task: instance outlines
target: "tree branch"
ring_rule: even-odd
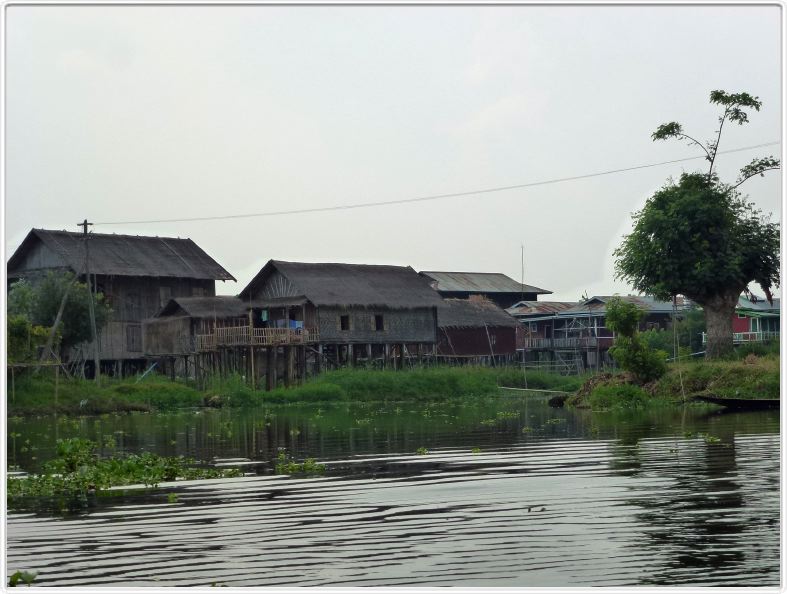
[[[723,115],[720,120],[720,125],[717,136],[717,140],[713,146],[713,154],[710,160],[710,166],[708,176],[709,183],[712,178],[712,174],[713,166],[717,153],[723,126],[726,119],[729,113],[729,107],[726,107]]]
[[[769,167],[752,173],[744,177],[735,185],[730,188],[735,189],[747,180],[757,175],[763,175],[764,172],[770,170],[777,170],[781,168],[778,166],[772,166],[774,167]]]

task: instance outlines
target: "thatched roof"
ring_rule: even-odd
[[[429,282],[410,267],[383,265],[367,265],[332,263],[307,263],[270,260],[239,295],[246,300],[250,293],[257,298],[270,275],[277,271],[290,282],[297,294],[305,296],[315,306],[372,307],[399,309],[434,307],[440,305],[442,301],[438,294],[430,288]]]
[[[222,280],[237,280],[190,239],[89,233],[90,272],[94,274],[124,276],[162,277]],[[11,275],[24,261],[26,254],[40,241],[60,262],[61,266],[81,274],[84,269],[85,250],[83,234],[74,232],[32,229],[8,262],[8,270]]]
[[[215,318],[242,317],[247,315],[249,306],[236,296],[213,296],[209,297],[179,297],[170,299],[164,307],[154,317],[164,317],[176,315],[183,315],[195,318]]]
[[[493,302],[487,299],[445,299],[438,309],[438,327],[443,328],[510,327],[515,327],[519,325],[518,321]]]
[[[464,292],[485,294],[494,293],[504,293],[519,294],[526,293],[549,294],[553,292],[530,285],[520,283],[501,273],[428,271],[423,271],[419,273],[434,282],[433,287],[440,292]]]

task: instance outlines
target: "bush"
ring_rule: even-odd
[[[591,393],[588,401],[592,409],[596,410],[600,409],[623,408],[637,408],[647,406],[651,399],[647,393],[639,387],[629,384],[622,384],[620,385],[602,385],[595,388]]]
[[[654,350],[647,345],[638,331],[638,325],[646,313],[634,304],[624,301],[619,298],[615,298],[608,301],[607,308],[606,324],[608,328],[617,333],[614,346],[609,350],[610,354],[624,370],[629,371],[639,383],[646,383],[662,377],[666,371],[666,364],[667,352],[660,350]]]
[[[778,355],[780,351],[780,347],[778,339],[773,341],[754,343],[745,343],[735,348],[735,357],[742,360],[751,354],[761,357],[769,355]]]

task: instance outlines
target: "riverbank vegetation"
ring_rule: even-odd
[[[9,414],[19,416],[49,414],[91,415],[112,412],[149,412],[201,406],[220,407],[238,407],[274,403],[368,401],[431,401],[494,394],[499,386],[573,392],[582,385],[582,378],[537,371],[524,371],[518,367],[468,367],[426,367],[400,371],[387,371],[356,368],[328,371],[297,386],[269,391],[253,390],[240,375],[212,378],[202,390],[184,381],[173,381],[161,376],[150,376],[140,381],[136,379],[114,380],[105,377],[100,387],[91,381],[75,378],[58,380],[55,400],[55,378],[47,371],[37,374],[30,372],[17,376],[12,387],[9,377]]]
[[[156,410],[173,410],[186,407],[201,406],[203,402],[203,394],[198,390],[182,382],[172,381],[161,376],[153,376],[140,381],[135,379],[115,380],[106,377],[98,387],[93,381],[79,378],[55,378],[49,368],[36,375],[30,370],[13,378],[9,375],[7,389],[9,416],[51,414],[89,415],[116,412],[150,412]]]
[[[626,372],[597,374],[586,380],[576,393],[567,399],[567,405],[591,408],[597,410],[618,407],[638,407],[682,403],[695,395],[705,395],[726,398],[755,399],[778,399],[780,392],[780,361],[778,353],[767,352],[774,347],[762,346],[758,349],[740,349],[736,358],[724,360],[689,360],[669,364],[662,378],[646,383],[638,383],[632,375]],[[756,355],[750,350],[758,350],[764,353],[761,357]]]

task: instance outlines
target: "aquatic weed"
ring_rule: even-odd
[[[29,587],[33,583],[37,576],[37,572],[17,571],[9,577],[8,587],[16,587],[21,580],[24,583]]]

